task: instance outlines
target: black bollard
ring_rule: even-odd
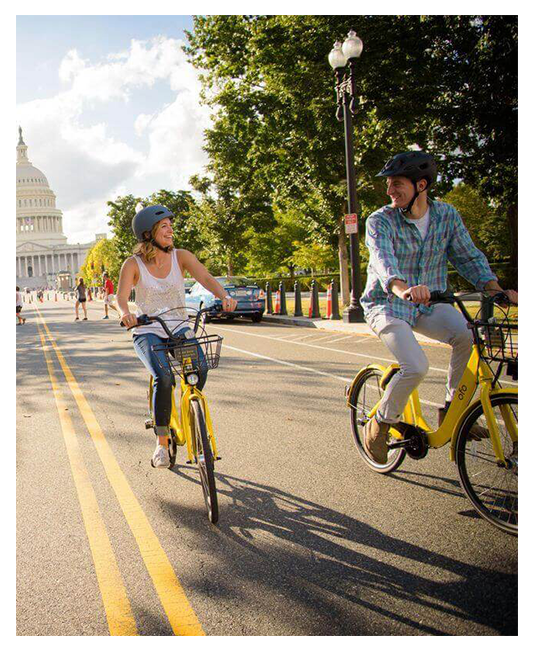
[[[309,318],[320,318],[319,303],[319,298],[318,283],[314,280],[312,280],[311,285],[311,293],[309,313]]]
[[[294,317],[302,317],[303,315],[302,307],[301,290],[301,286],[299,281],[296,281],[294,285],[295,300],[295,304]]]
[[[280,299],[280,310],[279,314],[282,315],[287,315],[286,298],[286,296],[285,285],[283,281],[280,281],[279,287]]]
[[[265,292],[266,294],[266,313],[269,314],[273,314],[273,309],[272,292],[270,283],[269,280],[266,284]]]
[[[332,299],[331,308],[332,312],[328,319],[336,320],[340,320],[341,318],[339,310],[338,295],[338,286],[336,281],[332,278],[331,285],[331,291]]]

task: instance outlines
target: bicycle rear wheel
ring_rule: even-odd
[[[213,524],[217,523],[219,516],[219,512],[216,487],[214,473],[214,459],[212,450],[206,427],[205,417],[201,405],[197,399],[193,399],[191,403],[191,413],[192,439],[195,459],[197,463],[201,481],[205,503],[209,519]]]
[[[177,435],[174,429],[170,427],[170,434],[168,446],[168,450],[169,454],[170,464],[169,468],[172,469],[176,463],[177,449]]]
[[[350,397],[351,411],[351,424],[355,444],[359,454],[368,467],[377,472],[386,474],[397,469],[404,460],[406,453],[404,449],[390,449],[388,453],[388,459],[386,464],[380,464],[369,457],[363,446],[365,425],[369,420],[369,413],[379,401],[384,393],[380,386],[380,382],[383,372],[377,368],[369,368],[352,392]],[[394,439],[389,435],[389,441]]]
[[[478,513],[495,526],[511,534],[518,535],[518,452],[517,448],[518,396],[513,393],[502,393],[493,397],[491,402],[498,428],[503,451],[507,462],[506,466],[498,463],[490,438],[486,437],[487,425],[482,405],[480,403],[465,419],[460,429],[456,447],[456,459],[460,481],[466,494]],[[476,441],[471,439],[471,432],[477,425],[480,430],[481,440]],[[505,418],[510,418],[515,426],[515,437],[508,429]]]

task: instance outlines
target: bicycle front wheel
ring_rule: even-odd
[[[194,455],[197,463],[201,481],[205,503],[209,519],[213,524],[217,523],[219,516],[217,494],[214,473],[214,459],[212,450],[206,427],[205,416],[201,405],[197,399],[193,399],[191,403],[191,420]]]
[[[456,447],[456,459],[460,481],[466,494],[478,513],[495,526],[515,536],[518,531],[518,457],[517,436],[518,414],[518,395],[514,393],[501,393],[493,397],[491,402],[498,429],[506,464],[499,463],[491,442],[486,420],[481,403],[466,417],[460,429]]]
[[[396,470],[404,460],[406,453],[404,449],[390,449],[388,453],[388,459],[386,464],[380,464],[369,457],[363,446],[365,425],[370,419],[369,412],[377,405],[384,393],[380,386],[380,382],[383,372],[377,368],[369,368],[359,382],[352,391],[350,398],[351,410],[351,425],[355,444],[359,454],[368,467],[377,472],[385,474]],[[391,434],[387,440],[393,441]]]

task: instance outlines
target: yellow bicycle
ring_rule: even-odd
[[[372,470],[383,474],[395,471],[407,455],[414,459],[423,459],[430,448],[436,449],[450,443],[450,459],[456,463],[462,488],[478,513],[495,526],[511,534],[518,534],[518,391],[515,387],[502,388],[498,379],[506,366],[506,374],[517,380],[518,362],[518,325],[503,308],[508,302],[506,295],[484,296],[481,309],[475,320],[471,317],[460,297],[450,293],[432,292],[432,303],[457,304],[473,333],[474,341],[473,350],[459,385],[442,423],[437,430],[432,429],[423,417],[417,388],[413,391],[403,413],[403,420],[392,426],[389,433],[387,464],[379,464],[369,457],[363,446],[365,424],[374,416],[387,386],[400,367],[397,363],[386,367],[372,363],[362,369],[346,389],[347,404],[351,410],[351,424],[354,439],[359,455]],[[479,396],[472,401],[479,385]]]
[[[214,473],[214,462],[219,459],[208,403],[204,395],[197,387],[201,370],[214,369],[218,367],[223,338],[217,335],[207,335],[205,329],[201,328],[201,335],[197,335],[202,315],[212,309],[208,308],[197,312],[195,320],[186,320],[182,323],[193,325],[191,337],[173,335],[162,316],[142,315],[138,317],[138,325],[146,325],[156,321],[163,327],[169,337],[166,342],[152,347],[153,351],[162,351],[167,359],[171,371],[179,377],[181,387],[177,390],[176,382],[172,389],[172,406],[170,422],[170,436],[168,447],[170,462],[170,469],[175,466],[178,446],[187,446],[187,464],[197,464],[207,513],[210,521],[215,524],[219,517],[218,499]],[[146,429],[154,428],[154,421],[152,404],[153,394],[153,378],[151,375],[148,393],[150,418],[145,422]]]

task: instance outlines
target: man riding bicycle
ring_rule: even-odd
[[[459,214],[452,205],[427,198],[427,191],[437,180],[437,167],[433,157],[421,151],[400,153],[388,161],[378,175],[387,179],[387,194],[393,203],[376,211],[366,221],[366,242],[370,255],[366,287],[360,301],[368,324],[397,359],[400,367],[387,386],[376,415],[365,426],[364,447],[370,457],[380,464],[387,463],[389,426],[399,421],[411,393],[427,375],[428,361],[412,331],[451,345],[452,351],[448,374],[445,406],[438,411],[439,424],[444,417],[469,359],[472,346],[472,335],[462,315],[451,305],[428,306],[430,290],[447,290],[447,262],[480,291],[503,292],[484,254],[476,248]],[[506,294],[512,303],[517,303],[517,292],[507,289]]]
[[[228,296],[225,290],[192,253],[184,249],[173,249],[173,214],[166,206],[155,205],[141,209],[133,218],[132,229],[138,241],[134,254],[123,263],[119,279],[116,301],[120,310],[122,323],[128,328],[133,328],[134,350],[154,379],[153,404],[157,441],[152,460],[154,467],[166,469],[170,465],[168,452],[169,428],[172,406],[173,375],[163,351],[153,350],[152,346],[167,342],[168,336],[159,324],[137,326],[137,315],[154,315],[165,312],[165,321],[175,336],[194,337],[187,323],[188,318],[185,299],[184,274],[185,269],[203,286],[221,300],[224,312],[232,312],[236,307],[238,301]],[[133,287],[136,292],[137,314],[132,314],[127,303]],[[202,389],[206,381],[206,371],[200,373],[198,388]]]

